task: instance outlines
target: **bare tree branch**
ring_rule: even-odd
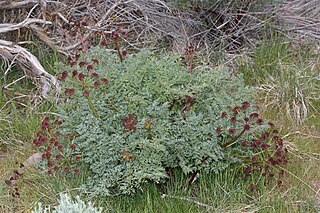
[[[13,61],[23,70],[25,74],[35,82],[40,88],[42,97],[46,99],[50,98],[50,92],[52,89],[56,92],[60,92],[60,86],[58,82],[55,77],[45,71],[45,70],[36,57],[24,48],[14,44],[8,41],[0,40],[0,56],[9,60],[9,61]]]
[[[0,1],[0,8],[3,9],[11,9],[22,8],[26,8],[34,6],[35,4],[39,3],[39,0],[29,0],[17,1],[3,0],[5,1]]]
[[[29,19],[26,19],[22,22],[15,24],[10,23],[0,24],[0,33],[5,33],[11,31],[17,30],[23,27],[28,27],[28,25],[36,23],[43,24],[52,24],[51,22],[47,21],[46,21],[39,19],[27,18]]]

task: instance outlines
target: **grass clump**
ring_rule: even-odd
[[[246,82],[257,86],[263,95],[264,105],[270,106],[270,108],[281,113],[285,113],[289,119],[293,120],[300,124],[312,117],[313,113],[319,112],[320,75],[319,77],[320,58],[319,54],[315,53],[310,44],[298,47],[290,43],[285,39],[277,35],[273,35],[270,39],[264,41],[257,47],[252,56],[252,62],[245,64],[240,67],[240,72],[244,73]]]

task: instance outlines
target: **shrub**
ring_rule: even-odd
[[[86,185],[86,191],[94,195],[112,195],[126,193],[132,193],[144,183],[149,181],[159,183],[164,182],[170,175],[169,171],[175,168],[180,169],[186,174],[191,175],[191,179],[201,171],[208,172],[218,172],[225,169],[233,163],[244,163],[243,156],[250,159],[259,151],[260,143],[254,147],[241,145],[243,140],[253,141],[268,128],[257,113],[253,113],[253,108],[248,101],[253,97],[253,91],[245,85],[241,76],[230,76],[225,68],[197,68],[191,76],[187,69],[180,66],[172,56],[155,57],[151,52],[143,51],[134,55],[128,55],[122,63],[118,60],[117,55],[101,49],[97,48],[91,51],[89,55],[84,55],[80,58],[76,67],[63,67],[64,71],[60,75],[61,80],[65,80],[64,103],[60,105],[58,113],[63,121],[59,128],[62,135],[73,134],[72,141],[66,143],[76,144],[75,152],[81,153],[82,159],[89,168],[91,173]]]
[[[33,210],[32,213],[51,213],[49,212],[56,213],[101,213],[103,209],[98,209],[93,206],[91,202],[87,203],[87,204],[81,200],[79,196],[76,197],[76,200],[72,200],[69,195],[61,193],[59,201],[59,205],[55,206],[51,212],[51,207],[42,207],[42,203],[38,202],[38,207]]]

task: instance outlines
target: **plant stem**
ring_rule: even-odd
[[[204,159],[202,159],[201,163],[198,170],[197,170],[191,174],[191,176],[188,181],[188,187],[192,186],[191,185],[196,179],[197,178],[200,171],[203,167],[206,162],[209,158],[207,155]]]
[[[229,141],[224,144],[221,145],[222,148],[226,148],[231,145],[235,142],[236,142],[236,140],[240,138],[243,134],[245,131],[246,130],[242,130],[242,131],[239,135],[235,137],[230,139]]]
[[[161,183],[155,183],[155,184],[161,195],[164,194],[164,191]]]
[[[174,178],[173,169],[171,167],[167,167],[166,170],[167,173],[170,179],[171,186],[174,186]]]
[[[122,54],[121,54],[119,45],[118,40],[117,38],[114,38],[114,42],[118,55],[120,59],[120,63],[121,62],[123,61]]]
[[[79,35],[81,42],[82,45],[84,50],[85,50],[86,53],[88,53],[88,50],[83,37],[79,29]]]
[[[191,53],[189,53],[189,66],[190,70],[189,73],[192,74],[193,68],[192,59],[193,61],[193,54]]]
[[[92,111],[93,115],[97,118],[99,118],[99,116],[95,108],[94,107],[94,106],[91,99],[89,95],[88,94],[87,98],[89,105],[89,106]]]

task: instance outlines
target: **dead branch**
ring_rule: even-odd
[[[280,22],[282,27],[284,27],[283,30],[294,34],[299,37],[310,37],[315,39],[319,41],[320,39],[320,0],[311,0],[307,1],[303,0],[297,0],[289,1],[287,0],[282,4],[276,12],[276,17]]]
[[[17,24],[6,23],[4,24],[0,24],[0,33],[4,33],[12,31],[17,30],[23,27],[27,27],[31,24],[37,23],[40,24],[53,24],[50,22],[39,19],[27,18],[29,19],[25,19],[24,21]]]
[[[33,81],[39,88],[41,92],[41,96],[48,100],[50,91],[53,89],[56,93],[59,92],[59,84],[55,77],[46,72],[36,57],[24,48],[5,40],[0,40],[0,56],[5,59],[17,64],[27,77],[31,78]],[[18,30],[22,28],[32,26],[40,31],[40,28],[36,28],[35,24],[50,24],[52,23],[41,19],[29,18],[31,14],[38,5],[39,4],[35,4],[29,12],[26,19],[21,22],[16,24],[10,23],[0,24],[0,33],[6,33],[12,31]],[[43,3],[43,0],[40,0],[41,10],[45,9],[47,3]],[[4,85],[4,87],[8,87],[10,85]],[[12,4],[7,2],[7,6],[8,5]],[[5,78],[6,74],[5,72],[4,76]],[[22,3],[20,2],[14,2],[17,3]]]
[[[39,0],[29,0],[17,1],[7,0],[3,0],[5,1],[0,1],[0,8],[3,9],[11,9],[22,8],[26,8],[31,7],[40,2]]]
[[[40,88],[41,96],[47,99],[50,97],[50,92],[52,89],[56,92],[59,92],[60,90],[59,82],[57,81],[55,77],[45,71],[45,70],[36,57],[24,48],[7,41],[0,40],[0,56],[10,61],[14,61],[23,71],[25,75],[32,79]]]

